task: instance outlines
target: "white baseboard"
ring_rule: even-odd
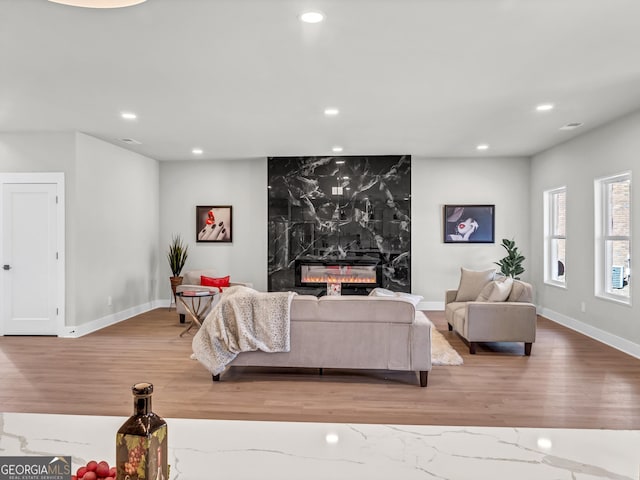
[[[640,345],[575,319],[546,308],[540,307],[538,313],[543,316],[557,323],[587,336],[636,358],[640,358]]]
[[[67,338],[78,338],[101,329],[120,322],[139,314],[147,312],[151,310],[165,306],[169,307],[169,300],[154,300],[154,301],[132,307],[122,311],[114,313],[78,326],[65,326],[65,331],[58,337]]]

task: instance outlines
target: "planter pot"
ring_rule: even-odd
[[[175,306],[176,302],[176,290],[177,286],[182,284],[183,278],[182,276],[172,276],[171,278],[170,276],[171,287],[173,294],[173,303]]]

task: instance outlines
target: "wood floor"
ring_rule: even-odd
[[[323,377],[312,369],[233,368],[214,384],[209,374],[197,361],[191,360],[191,333],[179,338],[181,328],[175,312],[164,308],[147,313],[78,339],[47,337],[0,337],[0,411],[128,416],[132,409],[130,386],[140,380],[154,383],[153,410],[165,417],[289,421],[489,426],[619,429],[640,429],[640,361],[545,319],[539,317],[537,339],[530,357],[521,356],[522,344],[481,344],[477,355],[471,355],[456,333],[447,331],[442,312],[425,312],[465,360],[463,366],[434,366],[429,375],[429,387],[419,388],[417,374],[400,372],[325,370]]]

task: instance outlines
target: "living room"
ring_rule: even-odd
[[[594,293],[596,208],[593,182],[600,178],[638,170],[637,152],[640,148],[640,103],[638,99],[637,72],[630,65],[628,73],[616,69],[617,79],[610,80],[607,91],[626,88],[625,98],[576,131],[558,131],[560,125],[583,118],[568,118],[561,101],[547,98],[552,89],[529,95],[533,103],[517,105],[529,121],[553,125],[553,130],[537,145],[502,153],[496,137],[489,150],[478,151],[475,144],[465,144],[466,154],[455,137],[451,142],[451,150],[430,151],[427,146],[417,150],[394,141],[377,148],[331,152],[332,134],[348,132],[349,128],[329,127],[319,136],[328,143],[324,148],[312,143],[307,150],[292,150],[289,144],[277,151],[246,148],[243,155],[229,154],[194,156],[187,149],[200,140],[182,131],[184,156],[170,159],[143,153],[114,139],[135,138],[139,125],[149,121],[141,111],[138,125],[115,124],[110,135],[95,131],[94,124],[63,130],[39,121],[26,130],[7,120],[0,129],[0,181],[7,181],[17,174],[64,172],[64,248],[65,282],[57,335],[81,341],[82,337],[143,313],[168,307],[171,297],[166,250],[174,234],[180,234],[190,246],[186,269],[213,268],[234,280],[251,282],[258,291],[268,290],[268,157],[275,155],[339,155],[411,154],[411,292],[424,297],[418,308],[425,311],[442,311],[445,290],[458,286],[461,267],[480,270],[492,267],[505,254],[499,242],[503,238],[514,239],[526,257],[524,279],[533,285],[539,315],[640,359],[640,317],[637,302],[619,303]],[[565,186],[567,193],[567,240],[566,287],[559,287],[545,282],[545,191]],[[443,242],[443,205],[486,204],[495,206],[495,244],[452,244]],[[196,243],[196,210],[197,205],[231,205],[233,209],[233,241],[229,243]],[[635,195],[630,209],[633,238],[638,236],[640,209]],[[535,101],[555,100],[557,109],[536,118]],[[503,142],[518,128],[502,120]],[[40,99],[57,96],[57,86],[33,95]],[[582,100],[594,96],[585,85],[578,85]],[[248,131],[246,144],[266,135]],[[225,136],[212,127],[210,134],[219,140]],[[629,33],[630,45],[637,45],[637,35]],[[622,52],[620,62],[636,63]],[[291,126],[269,129],[270,136]],[[175,138],[157,148],[169,150]],[[460,127],[460,138],[472,126]],[[566,2],[567,9],[578,8],[574,2]],[[203,388],[212,388],[205,374]],[[171,96],[169,88],[157,94]],[[484,354],[481,361],[493,362]],[[314,392],[305,385],[306,395]],[[633,12],[638,8],[624,3]],[[358,123],[349,122],[356,131]]]
[[[180,234],[191,247],[186,269],[212,268],[236,280],[250,282],[259,290],[267,290],[267,159],[196,161],[155,161],[84,134],[2,134],[2,171],[62,171],[74,181],[75,188],[67,187],[66,214],[67,259],[66,322],[62,336],[85,333],[154,307],[168,305],[171,297],[165,253],[173,235]],[[534,157],[494,158],[412,158],[412,243],[421,247],[412,249],[412,292],[423,296],[422,310],[442,310],[445,289],[457,287],[461,265],[472,270],[489,268],[504,255],[500,243],[490,244],[451,245],[442,242],[442,206],[446,204],[495,204],[495,239],[514,238],[527,258],[525,278],[534,283],[540,314],[640,357],[636,305],[621,305],[593,295],[593,262],[581,261],[567,265],[570,288],[562,289],[545,284],[543,273],[543,191],[565,184],[572,196],[570,201],[582,206],[568,224],[567,237],[580,239],[571,244],[574,258],[585,259],[593,257],[593,182],[595,178],[635,169],[634,152],[640,142],[632,135],[640,122],[640,114],[636,112]],[[208,204],[233,205],[233,243],[199,244],[195,243],[195,206]],[[632,224],[637,223],[637,209],[632,209]],[[115,273],[107,267],[114,264],[122,265]]]

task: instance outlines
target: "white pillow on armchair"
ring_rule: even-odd
[[[513,284],[513,277],[504,277],[499,279],[489,282],[483,289],[476,299],[476,301],[483,302],[503,302],[507,300],[511,292]]]

